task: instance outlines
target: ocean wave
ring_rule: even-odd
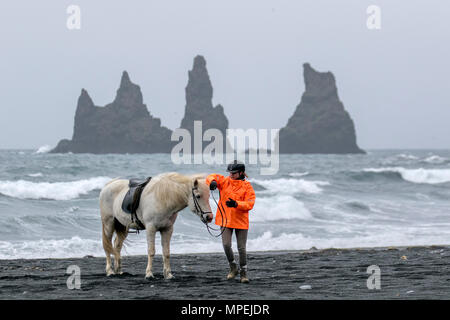
[[[296,177],[305,176],[309,174],[309,172],[293,172],[288,174],[291,175],[289,176]]]
[[[365,248],[396,246],[437,245],[450,243],[450,232],[434,232],[430,230],[424,234],[423,228],[408,228],[400,227],[395,229],[374,230],[349,237],[344,236],[324,237],[320,235],[314,236],[308,236],[300,232],[292,233],[276,233],[272,230],[267,230],[253,238],[247,240],[247,251],[290,250],[307,250],[313,247],[318,249],[339,248]],[[90,255],[103,258],[105,255],[102,247],[101,234],[99,234],[98,239],[88,239],[75,236],[65,239],[36,240],[24,241],[0,241],[0,259],[29,259],[52,258],[75,258]],[[171,254],[211,253],[223,253],[223,248],[220,240],[209,239],[206,230],[204,236],[196,237],[186,237],[175,234],[171,242]],[[122,256],[133,255],[147,255],[147,244],[145,234],[138,235],[129,235],[122,251]],[[158,244],[155,248],[156,254],[161,255],[163,250]]]
[[[445,239],[439,236],[433,235],[418,237],[414,234],[401,232],[397,234],[389,233],[380,233],[349,238],[335,238],[331,239],[307,237],[300,233],[281,233],[280,235],[274,236],[271,231],[267,231],[262,235],[255,239],[248,241],[247,248],[249,251],[272,250],[307,250],[314,246],[318,249],[339,248],[370,248],[377,247],[400,246],[428,245],[448,243],[449,239]]]
[[[362,202],[354,200],[355,201],[351,201],[345,202],[345,205],[350,208],[353,209],[367,211],[372,211],[371,207],[368,205]]]
[[[408,160],[417,160],[418,158],[418,157],[413,155],[407,154],[400,154],[396,156],[397,159]]]
[[[396,154],[398,155],[388,156],[390,157],[384,159],[381,161],[382,165],[394,165],[407,162],[410,163],[413,161],[415,161],[419,160],[419,157],[409,154]]]
[[[0,232],[4,239],[40,239],[44,234],[46,238],[54,236],[72,234],[75,232],[85,232],[90,233],[98,231],[100,219],[88,219],[76,217],[75,211],[71,211],[70,210],[56,214],[50,215],[33,214],[2,219],[2,223],[0,225]]]
[[[12,242],[8,241],[0,241],[0,259],[34,259],[57,258],[79,258],[87,256],[105,257],[100,234],[98,239],[88,239],[77,236],[63,239],[17,241]],[[202,239],[188,239],[178,240],[172,239],[171,244],[171,254],[196,253],[204,253],[223,252],[222,242],[218,241],[205,241]],[[147,255],[147,243],[145,235],[129,235],[121,252],[123,256],[132,255]],[[161,246],[157,245],[155,248],[155,253],[161,256],[162,252]]]
[[[40,172],[35,173],[27,174],[27,176],[32,177],[41,177],[44,175]]]
[[[102,244],[100,240],[83,239],[77,236],[68,239],[48,240],[38,240],[14,242],[4,241],[0,241],[0,259],[20,259],[24,258],[28,259],[49,258],[58,258],[81,257],[88,255],[95,255],[100,256],[102,252]]]
[[[77,206],[72,206],[74,207],[71,207],[65,212],[69,213],[73,213],[79,210],[81,208]]]
[[[288,194],[290,195],[299,193],[314,194],[319,194],[324,190],[319,187],[330,185],[330,183],[326,181],[311,181],[302,179],[286,178],[280,178],[278,179],[271,179],[267,180],[251,179],[250,182],[257,184],[266,189],[261,192],[267,193],[280,194]]]
[[[312,219],[312,215],[302,202],[288,195],[280,195],[280,196],[264,198],[258,198],[255,202],[254,208],[250,211],[249,216],[250,222],[259,222],[283,220],[299,219],[308,220]]]
[[[304,203],[296,199],[290,195],[276,195],[272,197],[257,197],[253,208],[249,213],[249,217],[250,223],[255,222],[275,221],[282,220],[300,219],[301,220],[309,220],[313,218],[310,211],[305,207]],[[213,212],[217,215],[217,206],[212,198],[210,200],[210,205]]]
[[[421,161],[423,162],[433,164],[442,164],[450,162],[450,159],[445,158],[438,155],[431,155]]]
[[[450,240],[450,235],[437,234],[433,233],[427,234],[423,234],[418,238],[415,229],[408,229],[408,233],[403,230],[398,230],[398,232],[387,231],[383,232],[377,232],[354,237],[318,238],[306,236],[301,233],[284,233],[274,236],[273,231],[267,231],[257,238],[248,240],[247,249],[249,251],[282,250],[307,250],[313,247],[318,249],[339,248],[365,248],[397,246],[410,246],[433,245],[447,244]]]
[[[413,163],[437,164],[450,163],[450,159],[434,154],[430,154],[425,157],[420,157],[409,154],[399,154],[394,156],[391,156],[381,161],[382,165],[392,166],[401,165],[404,163],[412,164]]]
[[[37,154],[46,153],[48,153],[52,148],[52,147],[48,145],[44,145],[44,146],[39,147],[36,151]]]
[[[78,198],[81,195],[87,194],[94,190],[101,189],[112,178],[106,177],[95,177],[93,178],[68,182],[33,182],[24,180],[12,181],[0,181],[0,193],[7,196],[22,199],[40,199],[63,200],[69,200]]]
[[[425,184],[436,184],[450,182],[450,169],[426,169],[422,168],[414,169],[408,169],[401,167],[385,167],[383,168],[369,168],[363,169],[364,172],[373,173],[378,173],[382,174],[387,173],[392,173],[400,175],[403,180],[414,183]]]

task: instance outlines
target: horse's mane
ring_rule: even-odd
[[[156,198],[164,207],[175,206],[177,207],[187,203],[187,200],[190,195],[193,184],[193,181],[198,180],[200,186],[205,184],[206,174],[198,174],[185,175],[175,172],[168,172],[155,176],[149,184],[148,188],[144,189],[144,194],[154,192]]]

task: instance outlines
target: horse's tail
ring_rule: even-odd
[[[128,232],[127,228],[123,225],[115,218],[114,219],[114,229],[116,233],[116,236],[119,242],[123,245],[126,238],[127,238]],[[115,249],[117,249],[116,247]]]
[[[105,229],[105,225],[106,224],[102,223],[102,241],[103,247],[106,253],[108,254],[112,254],[114,253],[114,249],[112,245],[112,235],[114,231],[112,231],[112,233],[110,237],[108,237],[107,232]]]
[[[126,244],[125,241],[127,237],[128,233],[127,228],[120,223],[115,217],[114,222],[112,230],[111,229],[109,233],[106,228],[106,224],[102,223],[102,241],[103,247],[107,255],[110,254],[120,254],[120,249],[116,247],[117,243],[121,243],[122,246]],[[114,246],[112,239],[115,231],[116,237],[114,240]]]

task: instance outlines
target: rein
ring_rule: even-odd
[[[214,235],[208,230],[210,229],[215,231],[219,231],[219,229],[215,229],[210,227],[207,225],[208,231],[212,236],[217,237],[221,236],[225,230],[227,223],[227,217],[225,213],[224,215],[225,210],[222,204],[222,209],[219,205],[215,198],[213,193],[211,193],[214,200],[221,215],[222,220],[222,224],[221,227],[220,225],[221,231],[218,235]],[[225,225],[223,225],[224,217],[225,214]],[[219,192],[219,201],[220,199],[220,190]]]
[[[201,219],[204,224],[205,224],[210,235],[214,237],[218,237],[222,235],[225,229],[225,227],[221,226],[221,231],[218,235],[214,235],[211,231],[211,230],[215,231],[219,231],[219,229],[216,229],[209,226],[204,216],[208,213],[213,213],[210,211],[204,211],[202,210],[200,204],[199,206],[198,200],[194,193],[194,188],[192,188],[192,192],[193,200],[196,210],[201,213]],[[222,209],[225,210],[220,208],[214,196],[214,194],[212,194],[215,202],[218,208],[221,215],[223,222],[223,217]],[[225,225],[226,226],[227,225],[227,221],[226,219]],[[220,198],[220,190],[219,192],[219,200]],[[226,214],[225,217],[226,218]]]

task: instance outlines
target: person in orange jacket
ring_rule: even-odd
[[[227,170],[230,175],[226,177],[219,174],[211,174],[207,176],[206,183],[210,186],[210,190],[214,190],[218,188],[220,192],[220,198],[214,223],[222,228],[222,242],[224,250],[230,266],[230,270],[226,279],[234,279],[239,272],[234,256],[232,248],[232,233],[235,231],[239,255],[240,275],[240,279],[241,283],[248,283],[249,281],[247,274],[247,262],[246,245],[249,226],[249,211],[253,208],[255,200],[255,193],[253,188],[250,183],[246,180],[245,167],[244,163],[239,163],[235,160],[233,163],[229,164]]]

